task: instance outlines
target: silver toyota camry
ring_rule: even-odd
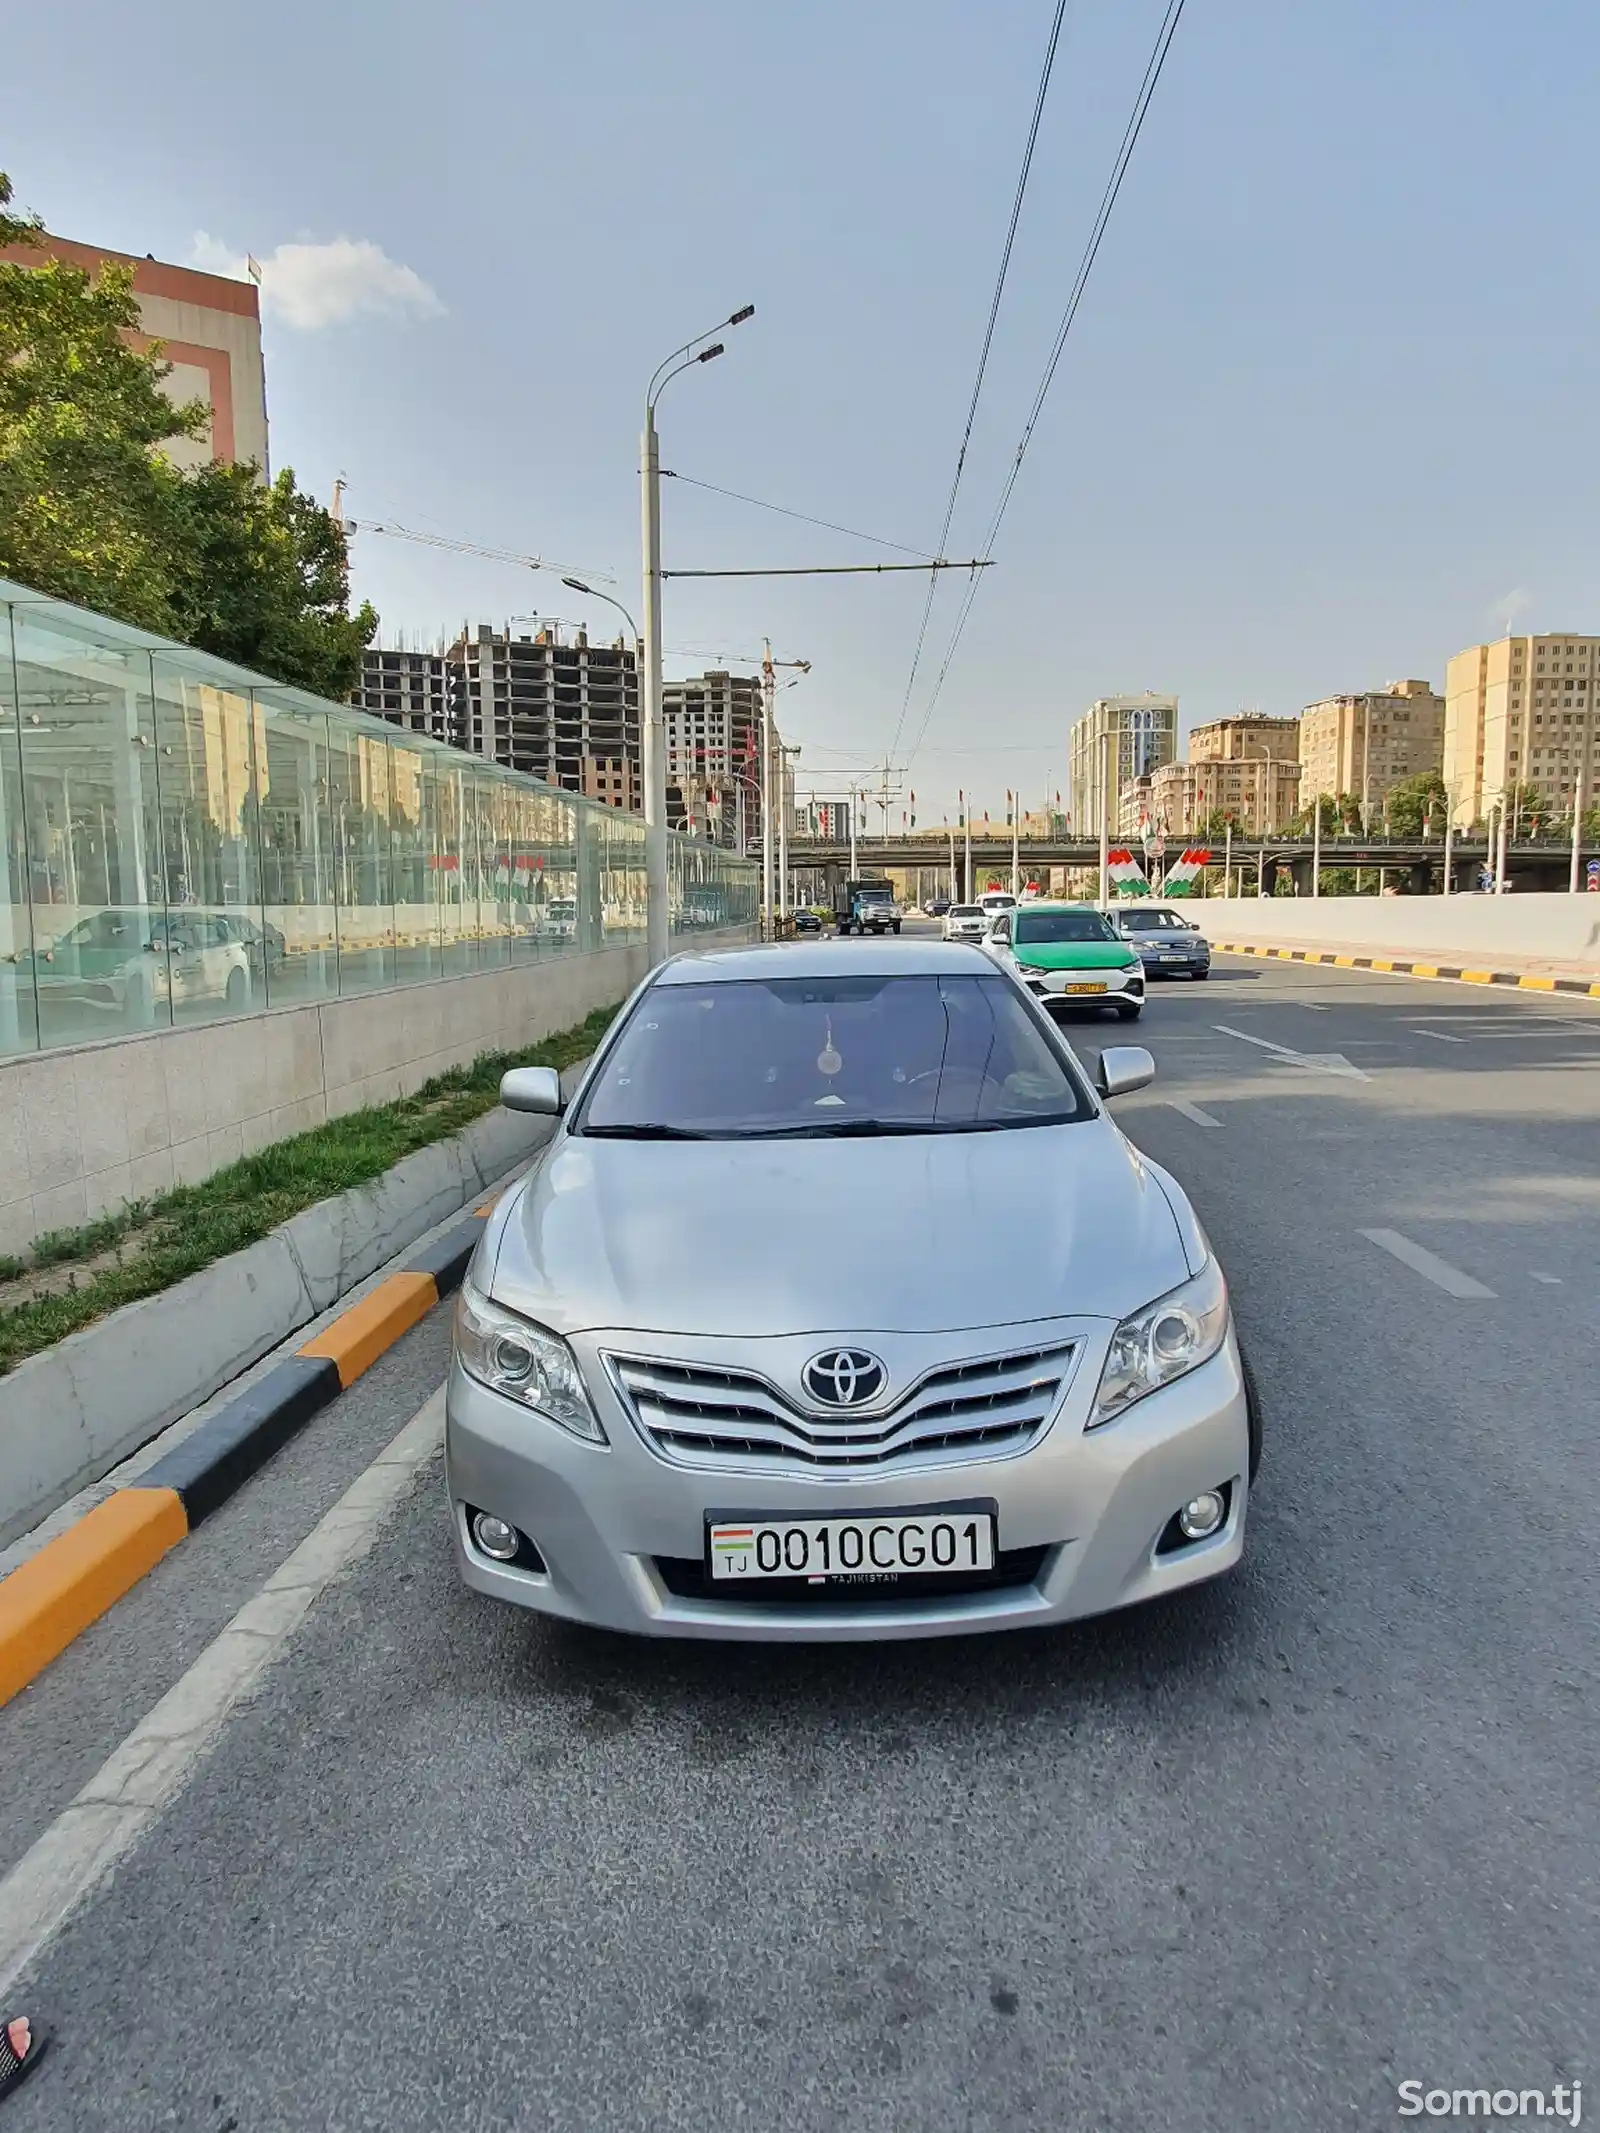
[[[447,1485],[455,1548],[464,1580],[483,1594],[585,1623],[653,1635],[790,1640],[899,1638],[1055,1624],[1159,1596],[1227,1571],[1240,1557],[1261,1426],[1221,1270],[1182,1188],[1122,1136],[1104,1102],[1154,1074],[1144,1050],[1105,1050],[1093,1086],[1066,1042],[1015,978],[958,946],[885,939],[684,955],[658,968],[619,1014],[536,1169],[496,1207],[459,1296],[447,1405]],[[560,1085],[549,1069],[508,1074],[501,1099],[517,1110],[560,1111]]]

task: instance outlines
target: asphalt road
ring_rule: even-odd
[[[1160,1078],[1118,1110],[1129,1135],[1186,1180],[1225,1264],[1268,1407],[1268,1450],[1243,1571],[1180,1602],[1047,1635],[825,1651],[637,1645],[518,1617],[458,1590],[447,1562],[436,1464],[362,1563],[327,1591],[149,1836],[60,1932],[13,1995],[54,2023],[55,2057],[6,2110],[6,2131],[488,2128],[986,2133],[1038,2127],[1215,2133],[1396,2124],[1398,2081],[1538,2089],[1594,2074],[1598,1834],[1594,1366],[1600,1336],[1600,1011],[1377,976],[1221,959],[1210,983],[1156,989],[1139,1033],[1084,1025],[1081,1043],[1148,1041]],[[0,1838],[13,1858],[438,1381],[443,1333],[438,1314],[0,1719]]]

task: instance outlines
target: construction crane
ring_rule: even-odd
[[[596,578],[609,585],[616,582],[612,575],[575,565],[567,565],[545,557],[524,554],[445,535],[410,528],[391,522],[344,520],[345,531],[352,534],[360,532],[407,540],[420,544],[514,565],[537,571],[566,572]]]
[[[462,539],[406,527],[395,523],[340,519],[346,534],[366,533],[401,539],[533,570],[595,578],[608,585],[617,581],[611,574],[564,565],[549,558],[527,555]],[[704,648],[665,648],[669,656],[687,658],[713,658],[731,665],[762,666],[763,654],[708,653]],[[339,516],[343,487],[342,479],[336,486],[334,513]],[[800,667],[809,671],[808,661],[778,661],[775,665]],[[554,618],[527,617],[518,619],[547,620]]]

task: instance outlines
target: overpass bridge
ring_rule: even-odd
[[[1400,879],[1412,893],[1442,893],[1445,858],[1443,837],[1323,836],[1320,848],[1321,868],[1382,869]],[[952,860],[948,838],[919,836],[856,842],[857,873],[909,872],[917,897],[948,892]],[[1310,892],[1314,846],[1310,834],[1233,839],[1233,867],[1264,875],[1269,893],[1280,873],[1289,872],[1303,895]],[[1508,877],[1527,890],[1560,891],[1568,886],[1571,856],[1569,837],[1520,838],[1508,844]],[[788,846],[790,872],[823,894],[850,872],[849,842],[791,837]],[[1016,848],[1024,880],[1049,867],[1096,868],[1099,860],[1099,839],[1067,837],[1023,837]],[[1013,848],[1009,837],[974,837],[970,846],[972,880],[963,881],[966,847],[957,838],[953,860],[961,899],[992,878],[1009,882]],[[1475,888],[1481,868],[1493,861],[1492,844],[1483,834],[1453,837],[1450,858],[1454,892]],[[1220,866],[1223,843],[1168,837],[1163,865],[1172,863],[1185,848],[1206,847]],[[1110,848],[1139,850],[1137,840],[1113,839]],[[1585,847],[1583,859],[1600,854],[1600,847]]]

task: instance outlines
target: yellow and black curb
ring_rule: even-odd
[[[424,1248],[150,1466],[134,1484],[119,1488],[0,1581],[0,1705],[4,1705],[251,1477],[270,1457],[368,1368],[439,1301],[459,1287],[491,1208],[484,1206]]]
[[[1389,958],[1272,945],[1214,941],[1213,948],[1220,952],[1328,966],[1549,993],[1560,993],[1600,999],[1600,983],[1578,978],[1539,975]]]

